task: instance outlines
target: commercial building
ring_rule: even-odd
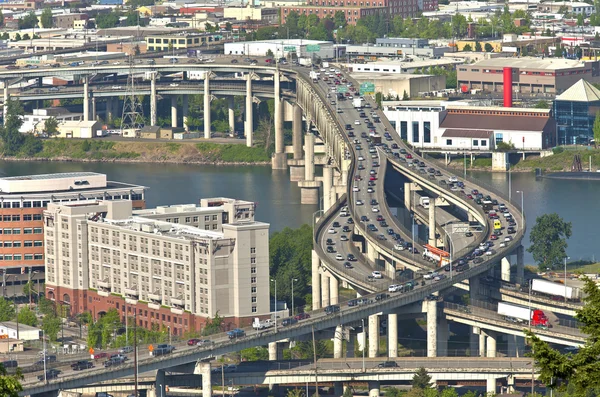
[[[89,172],[74,172],[70,173],[35,175],[0,178],[0,214],[2,223],[0,227],[0,269],[14,273],[21,273],[23,267],[43,271],[44,257],[43,229],[44,225],[42,213],[49,203],[102,199],[107,200],[131,200],[134,208],[145,208],[145,191],[147,187],[119,182],[107,181],[106,175]]]
[[[497,58],[487,59],[473,64],[457,66],[457,78],[459,87],[464,90],[475,89],[480,89],[486,92],[504,92],[504,68],[510,68],[512,79],[512,92],[525,93],[533,93],[560,94],[582,78],[592,83],[600,81],[600,63],[596,61],[585,62],[577,60],[554,58],[520,57],[522,58]]]
[[[262,21],[268,23],[277,23],[279,20],[279,8],[257,7],[250,5],[245,6],[228,6],[223,9],[223,18],[226,20],[232,20],[244,21],[248,20],[257,21]]]
[[[145,37],[147,47],[147,51],[151,52],[154,51],[167,51],[172,49],[177,50],[198,47],[208,42],[213,42],[217,40],[216,35],[199,33],[180,33],[176,34],[159,34],[153,35],[151,34]]]
[[[362,1],[358,2],[349,0],[309,0],[307,4],[281,7],[281,17],[282,23],[285,23],[287,17],[291,12],[295,12],[301,15],[317,15],[320,19],[327,18],[333,18],[336,12],[340,11],[345,14],[347,23],[351,25],[355,25],[359,19],[366,17],[380,14],[385,15],[390,14],[392,9],[397,10],[393,16],[398,15],[402,15],[400,9],[409,16],[418,14],[417,0],[408,0],[406,3],[401,0],[369,1]],[[388,6],[389,3],[394,3],[394,7]],[[402,6],[396,6],[396,3],[402,3]],[[409,5],[404,4],[409,3]]]
[[[400,62],[373,62],[362,64],[348,64],[346,65],[349,71],[355,73],[380,73],[413,74],[416,70],[420,71],[434,67],[454,68],[457,65],[464,63],[464,59],[445,57],[442,59],[424,59],[415,61],[411,59]]]
[[[327,59],[335,58],[335,48],[332,42],[326,41],[298,39],[289,39],[287,40],[270,40],[243,42],[224,43],[224,53],[229,55],[264,56],[270,52],[276,57],[287,57],[293,54],[298,57],[315,56]]]
[[[600,109],[600,91],[588,82],[582,79],[576,83],[556,98],[553,105],[553,112],[557,125],[557,145],[584,144],[588,144],[593,137],[593,126],[596,114]]]
[[[539,12],[552,13],[565,12],[564,9],[569,13],[578,15],[583,14],[584,16],[588,16],[595,12],[595,5],[582,2],[556,2],[546,1],[537,4],[537,11]]]
[[[0,337],[7,337],[10,339],[17,339],[23,341],[31,341],[40,340],[41,332],[39,328],[34,327],[23,324],[18,324],[12,321],[4,321],[0,323]]]
[[[65,121],[59,124],[57,128],[57,138],[93,138],[97,136],[97,131],[100,131],[102,129],[102,125],[99,121],[93,120],[88,121],[80,120],[74,121]]]
[[[46,291],[49,299],[60,301],[70,306],[71,314],[89,311],[96,319],[111,308],[117,309],[123,318],[136,316],[136,323],[146,328],[169,328],[174,335],[180,335],[189,330],[200,330],[208,318],[225,317],[227,326],[249,325],[256,316],[270,316],[269,291],[269,224],[254,221],[255,203],[223,198],[201,199],[200,205],[175,205],[146,210],[132,211],[131,201],[105,201],[61,203],[50,204],[44,214],[47,251],[46,266],[47,272]]]
[[[429,93],[444,91],[446,88],[446,77],[442,75],[431,75],[401,74],[387,73],[350,73],[351,77],[359,83],[373,83],[375,88],[375,92],[380,92],[385,96],[389,96],[403,98],[407,96],[411,98],[434,95]]]
[[[83,116],[81,113],[71,113],[68,109],[60,107],[56,107],[54,108],[49,108],[33,109],[33,114],[25,114],[23,117],[23,123],[19,130],[21,133],[38,133],[44,131],[46,119],[55,118],[59,124],[68,121],[77,121],[82,120]]]
[[[53,26],[57,28],[68,29],[75,28],[75,22],[80,21],[88,21],[88,15],[84,13],[66,13],[64,14],[55,14],[52,18],[53,22]]]

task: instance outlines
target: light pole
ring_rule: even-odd
[[[524,226],[524,191],[518,191],[516,192],[521,194],[521,227],[523,230]]]
[[[362,340],[362,368],[363,374],[365,371],[365,358],[366,338],[366,334],[364,322],[364,317],[362,320],[361,318],[362,328],[363,337]]]
[[[276,279],[269,279],[273,282],[274,282],[275,289],[274,290],[274,303],[275,321],[275,326],[274,328],[276,333],[277,331],[277,288]]]
[[[169,344],[171,344],[172,339],[171,334],[172,336],[171,331],[171,327],[169,326],[167,326],[168,330],[169,340]]]
[[[565,291],[564,297],[566,303],[567,300],[567,260],[571,258],[569,256],[565,256],[564,259],[564,293]]]
[[[464,175],[464,179],[466,179],[466,152],[464,152],[463,155],[463,161]]]
[[[298,281],[298,279],[292,278],[291,282],[292,292],[292,297],[291,301],[292,309],[292,315],[293,317],[295,313],[294,308],[294,281]]]
[[[506,163],[506,164],[508,168],[508,184],[509,202],[513,201],[512,200],[512,191],[511,170],[511,166],[509,162]]]
[[[159,384],[160,390],[160,396],[163,397],[163,388],[162,384]]]

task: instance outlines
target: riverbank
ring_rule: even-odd
[[[251,148],[238,144],[222,144],[203,142],[145,142],[94,140],[53,139],[43,140],[43,150],[33,156],[11,156],[3,157],[4,160],[15,161],[55,161],[78,162],[113,162],[191,164],[266,165],[270,164],[270,156],[264,149],[255,147]]]

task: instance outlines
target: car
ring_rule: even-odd
[[[350,261],[355,261],[357,260],[355,256],[352,254],[347,254],[347,260]]]
[[[498,238],[499,237],[495,234],[492,234],[490,237],[491,240],[497,240]]]
[[[302,313],[297,314],[294,318],[298,321],[310,318],[310,315],[307,313],[304,312]]]
[[[113,62],[113,65],[120,65],[121,63],[117,61],[118,62]]]
[[[395,244],[394,246],[394,250],[400,250],[398,251],[404,250],[404,246],[401,244]]]
[[[349,262],[344,262],[344,267],[347,269],[352,269],[353,267],[351,263]]]
[[[109,357],[108,356],[108,353],[104,352],[93,353],[93,359],[96,360]]]
[[[390,296],[386,293],[380,293],[375,296],[375,300],[378,301],[383,300],[388,298]]]
[[[326,252],[329,253],[334,253],[336,252],[334,247],[332,246],[327,246],[326,248]]]
[[[365,203],[361,200],[357,200],[356,203],[356,205],[361,206]]]
[[[347,233],[351,231],[351,230],[348,226],[344,226],[342,229],[342,231]]]
[[[376,213],[380,212],[379,208],[377,207],[372,207],[371,210],[372,212]]]
[[[94,367],[93,363],[89,361],[83,360],[84,361],[79,361],[76,363],[71,365],[71,368],[75,371],[79,371],[92,368]]]
[[[45,374],[38,375],[38,379],[39,381],[43,381],[57,378],[58,376],[61,372],[60,370],[52,368],[52,369],[47,370]]]
[[[398,367],[397,363],[393,361],[386,361],[378,364],[378,368],[394,368]]]
[[[473,233],[469,231],[465,233],[465,237],[472,237],[473,235]]]
[[[57,360],[57,356],[55,355],[44,355],[46,356],[36,362],[36,365],[43,365],[44,363],[45,360],[46,364],[50,363],[58,361]]]
[[[353,186],[352,191],[355,192],[359,192],[360,190],[361,189],[357,186]]]
[[[344,260],[344,259],[343,255],[338,253],[337,255],[336,253],[336,257],[335,255],[336,260]]]
[[[367,216],[363,215],[362,215],[360,219],[362,223],[363,222],[368,222],[369,220]]]
[[[506,236],[504,239],[505,242],[509,242],[513,240],[513,237],[511,236]]]
[[[507,229],[508,234],[515,234],[516,232],[516,231],[515,227],[509,226]]]
[[[341,235],[340,238],[341,241],[347,241],[350,239],[345,235]]]
[[[187,341],[188,346],[193,346],[197,344],[200,340],[201,339],[193,338]]]
[[[131,353],[134,350],[132,346],[127,346],[120,348],[118,351],[118,353],[123,354]]]
[[[340,311],[340,306],[338,305],[328,305],[324,310],[327,316],[328,315],[332,315]]]
[[[335,229],[331,228],[328,230],[328,234],[336,234],[337,232]]]
[[[299,321],[295,318],[294,317],[290,318],[287,318],[282,321],[282,326],[289,326],[297,323]]]
[[[347,224],[354,224],[354,222],[352,218],[348,218],[347,220]]]
[[[435,281],[439,281],[445,279],[447,276],[444,274],[438,274],[437,276],[432,279]]]
[[[423,276],[423,279],[426,280],[432,280],[433,278],[438,276],[438,273],[434,271],[431,271],[429,272]]]
[[[227,332],[228,338],[231,339],[243,337],[245,336],[245,332],[244,330],[239,328],[236,328]]]
[[[177,87],[180,85],[177,83],[171,83],[170,86],[173,87]]]
[[[455,176],[451,176],[448,178],[448,182],[453,183],[454,183],[458,182],[458,178]]]
[[[206,339],[202,340],[199,340],[196,345],[199,346],[208,346],[213,344],[214,342],[210,340]]]
[[[111,87],[113,90],[117,90],[122,89],[122,86],[113,86]]]
[[[383,277],[381,273],[382,272],[377,271],[373,271],[371,275],[372,275],[373,278],[378,279],[382,279]]]
[[[236,59],[232,59],[231,62],[233,64],[237,64],[238,62],[238,60]]]
[[[360,125],[360,120],[355,120],[354,123],[356,125]]]

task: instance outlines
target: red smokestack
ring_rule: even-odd
[[[503,107],[512,107],[512,67],[503,67],[503,87],[504,85],[503,94]]]

